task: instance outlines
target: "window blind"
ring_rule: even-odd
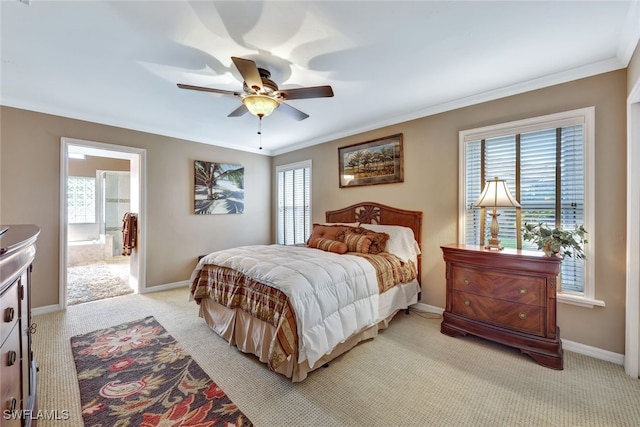
[[[560,156],[561,170],[560,202],[560,220],[561,228],[573,230],[577,226],[585,223],[585,172],[583,151],[584,131],[583,126],[571,126],[562,128],[562,144]],[[562,264],[561,275],[561,288],[563,292],[583,293],[584,261],[571,257],[565,257]]]
[[[473,204],[480,196],[484,183],[483,178],[481,174],[482,170],[482,145],[480,140],[467,143],[466,148],[466,168],[465,217],[465,236],[466,242],[477,244],[480,240],[481,231],[480,228],[480,209],[475,208]]]
[[[499,136],[467,142],[465,148],[466,174],[465,183],[466,199],[465,237],[468,244],[478,244],[483,233],[486,240],[490,237],[491,209],[486,209],[485,230],[480,230],[480,209],[471,206],[478,197],[486,181],[497,177],[506,181],[512,194],[517,197],[521,207],[522,222],[537,223],[541,222],[552,228],[572,229],[585,222],[585,206],[584,125],[570,125]],[[561,291],[579,293],[584,292],[584,260],[566,256],[561,267]],[[504,247],[517,248],[516,209],[498,208],[500,229],[499,237]],[[537,245],[523,240],[523,249],[537,249]]]
[[[484,159],[484,167],[483,188],[485,182],[496,177],[506,180],[507,185],[512,195],[516,195],[515,181],[516,175],[516,139],[515,135],[505,135],[507,136],[496,137],[485,140]],[[502,246],[515,248],[517,244],[516,221],[516,212],[515,208],[497,208],[500,215],[498,219],[500,229],[499,236]],[[492,219],[492,209],[487,207],[486,212],[484,236],[484,241],[487,242],[491,236],[490,231],[490,226]]]
[[[277,169],[277,198],[278,202],[277,213],[277,244],[291,245],[304,243],[310,234],[311,221],[310,200],[310,186],[311,164],[306,163],[287,166],[282,166]]]

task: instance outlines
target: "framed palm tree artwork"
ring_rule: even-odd
[[[244,167],[240,165],[195,160],[194,165],[194,184],[195,188],[194,199],[194,214],[233,214],[242,213],[244,209]]]
[[[390,136],[339,148],[339,188],[390,183],[403,182],[403,148],[402,133]]]

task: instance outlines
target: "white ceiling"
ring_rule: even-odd
[[[4,105],[270,155],[277,154],[387,125],[476,103],[626,67],[640,36],[640,6],[637,1],[346,1],[101,1],[1,0],[1,77],[0,102]],[[231,55],[250,59],[272,72],[272,79],[283,89],[307,86],[332,85],[335,97],[289,101],[290,105],[311,115],[307,120],[297,121],[277,110],[262,122],[263,151],[259,151],[258,119],[250,114],[233,118],[226,116],[242,102],[236,97],[178,89],[177,82],[241,92],[242,79],[231,61]]]

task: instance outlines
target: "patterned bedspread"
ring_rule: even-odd
[[[411,262],[404,262],[396,256],[385,252],[374,255],[358,253],[348,253],[352,255],[363,257],[373,265],[376,271],[379,293],[382,293],[401,283],[409,282],[417,277],[417,271],[415,265]]]
[[[192,280],[191,287],[191,294],[198,304],[202,298],[211,298],[216,302],[228,308],[233,309],[239,308],[249,313],[253,316],[274,326],[277,333],[270,345],[268,366],[273,370],[298,350],[298,330],[296,322],[296,313],[286,294],[278,289],[251,278],[244,274],[232,268],[211,264],[203,264],[200,269]],[[349,253],[341,256],[356,255],[367,260],[375,268],[379,294],[400,283],[405,283],[415,279],[417,275],[415,266],[412,262],[405,263],[395,256],[387,253],[382,253],[377,255]]]
[[[287,297],[283,292],[270,286],[258,282],[231,268],[207,264],[201,269],[197,278],[191,285],[191,293],[198,305],[203,298],[211,298],[216,302],[228,308],[233,309],[239,308],[249,313],[253,316],[274,326],[277,332],[275,339],[270,344],[268,367],[275,369],[293,353],[297,347],[297,333],[295,315]]]

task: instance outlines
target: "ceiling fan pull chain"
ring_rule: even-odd
[[[257,134],[259,135],[259,149],[262,150],[262,134],[261,129],[262,117],[259,117],[259,123],[258,130]]]

